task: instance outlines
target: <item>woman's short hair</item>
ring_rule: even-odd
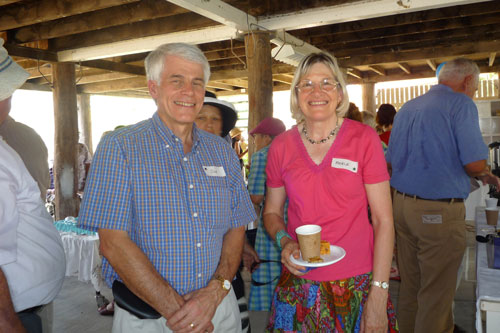
[[[161,77],[164,67],[165,59],[167,55],[177,56],[190,61],[201,64],[203,67],[205,85],[208,81],[210,76],[210,66],[207,59],[201,50],[196,46],[184,43],[168,43],[159,46],[148,55],[145,60],[145,64],[147,79],[154,81],[159,85],[161,84]]]
[[[297,68],[291,85],[291,90],[290,101],[292,117],[298,122],[302,121],[304,117],[298,102],[297,85],[304,75],[306,75],[312,66],[317,63],[321,63],[329,67],[340,86],[340,90],[337,90],[341,100],[336,109],[337,115],[342,117],[347,112],[349,105],[349,99],[344,76],[339,68],[335,57],[326,52],[319,52],[310,54],[302,59]]]
[[[478,82],[480,71],[476,63],[470,59],[462,58],[457,58],[452,60],[445,63],[441,69],[438,76],[438,83],[449,81],[456,82],[463,80],[466,76],[473,75]]]
[[[380,126],[388,126],[393,124],[394,118],[396,114],[396,110],[394,106],[390,104],[381,104],[377,112],[376,119],[377,124]]]

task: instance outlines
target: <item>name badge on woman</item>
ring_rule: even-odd
[[[354,173],[357,173],[358,169],[358,162],[353,161],[345,159],[337,158],[333,158],[332,160],[331,167],[335,168],[344,169],[350,171]]]

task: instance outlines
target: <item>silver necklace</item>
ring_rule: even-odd
[[[302,129],[302,132],[307,140],[312,144],[319,144],[327,142],[327,141],[335,135],[337,131],[339,126],[338,122],[338,118],[337,120],[336,127],[331,131],[327,137],[317,141],[312,139],[308,136],[307,131],[305,124],[304,122],[304,125]]]

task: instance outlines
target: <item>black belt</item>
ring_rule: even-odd
[[[401,192],[397,190],[396,191],[396,192],[404,196],[405,196],[416,199],[430,201],[444,202],[449,203],[460,202],[464,202],[464,199],[462,198],[451,198],[433,199],[429,199],[420,197],[416,195],[409,194]]]

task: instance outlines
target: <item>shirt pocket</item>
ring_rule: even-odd
[[[221,177],[202,175],[198,181],[201,187],[201,200],[199,200],[200,210],[203,226],[209,229],[225,230],[229,229],[232,216],[231,203],[231,193],[227,178],[227,176]]]

